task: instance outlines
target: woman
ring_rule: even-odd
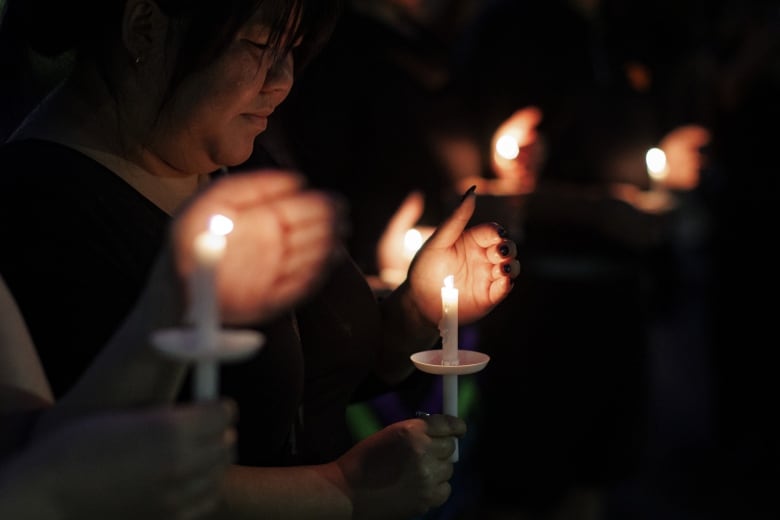
[[[266,129],[268,117],[291,90],[294,69],[323,41],[336,18],[336,1],[316,0],[155,1],[139,0],[89,2],[90,18],[72,2],[75,18],[60,3],[42,0],[11,5],[6,22],[26,24],[32,48],[50,53],[74,49],[73,73],[44,100],[0,151],[2,217],[18,220],[22,214],[31,216],[2,235],[6,241],[0,265],[27,321],[56,394],[67,390],[130,308],[161,244],[169,216],[217,171],[244,162],[251,153],[255,137]],[[464,229],[475,207],[471,193],[417,254],[406,282],[379,304],[353,262],[346,255],[317,294],[294,312],[260,324],[268,341],[256,358],[224,369],[222,393],[235,399],[240,407],[238,464],[229,470],[224,491],[226,516],[262,515],[310,518],[409,517],[443,503],[448,497],[455,437],[465,434],[465,423],[454,417],[435,416],[398,422],[353,446],[344,422],[344,409],[360,386],[375,376],[383,384],[394,384],[414,370],[408,355],[436,345],[441,310],[440,289],[445,275],[453,274],[461,295],[459,314],[463,324],[482,317],[505,297],[519,271],[515,246],[494,223]],[[81,349],[61,352],[53,333],[69,332]],[[235,266],[248,276],[263,274],[251,265]],[[306,244],[306,235],[283,236],[295,244]]]

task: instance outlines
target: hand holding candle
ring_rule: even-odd
[[[177,359],[194,362],[193,387],[193,397],[196,401],[215,400],[219,394],[219,361],[241,359],[256,351],[264,341],[262,335],[252,330],[240,330],[222,331],[217,290],[216,269],[225,252],[227,234],[233,230],[233,222],[223,215],[218,214],[211,217],[208,230],[198,234],[194,242],[195,269],[190,279],[190,304],[188,319],[192,324],[192,329],[170,329],[157,331],[152,340],[160,350]]]
[[[306,188],[305,178],[288,170],[265,170],[234,173],[217,179],[180,209],[173,222],[170,244],[173,255],[173,267],[188,289],[185,325],[155,330],[151,339],[158,352],[177,361],[194,365],[199,373],[193,380],[195,397],[209,399],[218,394],[217,363],[240,361],[255,353],[264,344],[264,336],[254,329],[239,329],[235,327],[267,322],[316,289],[325,278],[333,261],[340,258],[340,222],[343,217],[341,202],[330,194]]]
[[[412,307],[433,324],[438,324],[443,348],[419,351],[409,356],[415,367],[423,372],[443,375],[443,413],[458,417],[458,376],[477,372],[483,369],[490,357],[472,350],[459,350],[458,331],[461,323],[470,323],[482,317],[505,298],[511,288],[513,279],[519,274],[520,266],[516,258],[517,249],[504,228],[495,223],[485,223],[466,228],[474,213],[476,202],[474,188],[470,188],[450,217],[438,227],[417,253],[412,262],[406,284],[402,286],[403,295],[412,300]],[[451,461],[459,460],[458,442]]]

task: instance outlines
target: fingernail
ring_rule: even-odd
[[[508,236],[508,233],[504,227],[498,224],[496,230],[500,237],[505,238],[509,237]]]
[[[476,189],[476,185],[472,185],[464,194],[461,199],[461,202],[463,202],[468,196],[473,194],[474,193]]]
[[[510,250],[507,244],[502,244],[499,248],[498,250],[500,254],[504,257],[508,256]]]
[[[507,274],[511,273],[512,268],[510,264],[504,264],[502,267],[503,272]]]

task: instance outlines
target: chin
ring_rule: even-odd
[[[252,155],[254,147],[254,140],[251,140],[246,146],[238,147],[234,146],[228,151],[226,153],[220,154],[220,162],[217,163],[232,167],[238,166],[246,162]]]

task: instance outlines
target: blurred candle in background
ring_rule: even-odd
[[[496,153],[501,157],[508,160],[512,160],[518,157],[519,153],[519,147],[518,140],[514,137],[508,134],[505,134],[497,139],[495,146]]]
[[[411,261],[422,245],[423,241],[422,235],[420,231],[414,228],[412,228],[405,233],[404,240],[404,256],[407,260]]]
[[[668,172],[667,162],[665,153],[659,148],[655,147],[650,149],[646,152],[645,159],[647,170],[651,183],[651,188],[656,190],[662,188]]]
[[[203,359],[196,362],[194,378],[194,397],[199,400],[216,398],[218,393],[218,374],[217,360],[208,353],[217,351],[220,327],[219,306],[216,285],[216,267],[223,255],[226,245],[226,235],[233,230],[233,222],[223,215],[218,214],[211,217],[208,230],[201,233],[195,239],[194,248],[196,267],[191,280],[191,309],[190,316],[195,329],[195,348],[203,354]]]

